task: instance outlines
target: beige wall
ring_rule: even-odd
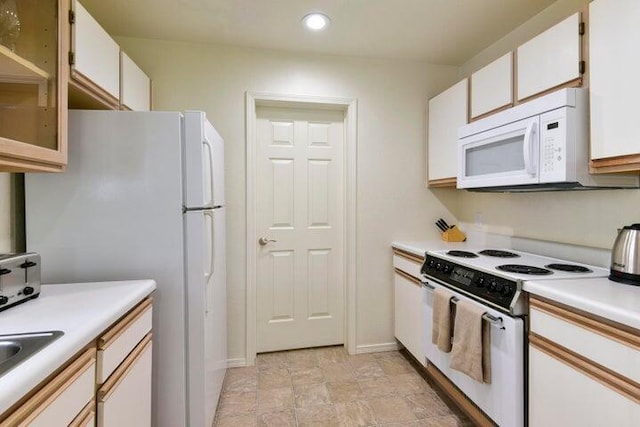
[[[390,242],[396,239],[424,239],[437,237],[434,221],[439,216],[452,217],[451,209],[455,209],[457,197],[454,192],[433,193],[424,187],[425,167],[425,100],[456,80],[458,68],[414,62],[294,55],[271,51],[121,38],[120,44],[153,78],[155,108],[165,110],[203,109],[225,139],[226,164],[229,315],[229,355],[231,359],[244,357],[245,339],[245,91],[358,98],[357,219],[357,275],[357,342],[359,346],[393,343],[393,296]]]
[[[486,230],[512,234],[517,236],[603,248],[610,248],[616,236],[616,229],[626,224],[639,222],[640,190],[617,190],[611,191],[599,190],[597,191],[523,194],[488,194],[461,192],[459,200],[459,219],[465,222],[475,223],[479,213]],[[568,16],[586,7],[588,0],[560,0],[512,32],[471,59],[461,67],[461,75],[465,76],[495,59]]]

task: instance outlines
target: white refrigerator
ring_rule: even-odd
[[[157,289],[153,297],[153,425],[164,427],[211,427],[226,369],[226,283],[225,248],[224,155],[223,140],[201,112],[140,112],[71,110],[69,114],[69,163],[66,171],[59,174],[25,174],[26,233],[27,249],[42,254],[42,283],[120,280],[149,278],[157,281]]]

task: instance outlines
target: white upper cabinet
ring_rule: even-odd
[[[468,80],[464,79],[428,101],[428,182],[430,186],[447,185],[455,186],[455,178],[457,174],[457,150],[458,128],[467,123],[468,107]]]
[[[78,1],[72,1],[72,8],[75,17],[75,21],[72,26],[71,49],[73,53],[73,63],[71,69],[71,82],[76,81],[83,85],[85,89],[103,98],[110,104],[118,105],[120,94],[120,47]]]
[[[549,29],[517,48],[517,99],[521,101],[532,96],[581,78],[580,68],[581,54],[580,13],[575,14]]]
[[[640,120],[638,120],[638,101],[640,97],[640,87],[637,83],[637,76],[640,65],[640,54],[638,54],[638,44],[640,40],[640,2],[636,0],[595,0],[589,4],[590,33],[589,38],[591,151],[592,167],[616,167],[620,170],[640,170]],[[617,159],[601,161],[613,157]]]
[[[498,59],[481,69],[471,75],[471,117],[472,119],[505,107],[513,105],[513,52],[509,53]]]
[[[150,110],[151,86],[150,79],[135,63],[124,51],[121,51],[121,81],[120,85],[121,93],[121,103],[124,108],[136,111],[146,111]]]

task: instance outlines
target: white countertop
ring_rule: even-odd
[[[592,278],[590,279],[579,279],[532,281],[525,282],[523,289],[531,294],[546,298],[593,314],[640,330],[640,286],[636,286],[619,283],[603,278]]]
[[[640,330],[640,286],[627,285],[611,281],[606,278],[591,278],[587,279],[533,280],[524,282],[524,290],[532,294],[546,298]],[[448,243],[440,240],[420,241],[398,241],[392,242],[392,247],[404,250],[419,256],[423,256],[426,250],[467,249],[478,248],[483,242],[479,244],[472,242]]]
[[[152,279],[131,281],[84,283],[73,284],[43,285],[39,297],[0,313],[0,334],[8,334],[59,330],[65,332],[62,336],[22,363],[0,377],[0,414],[5,411],[93,340],[155,289],[156,285]]]

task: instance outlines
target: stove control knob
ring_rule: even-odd
[[[485,278],[481,276],[475,282],[476,286],[479,287],[484,287],[485,285]]]
[[[0,305],[3,305],[7,303],[8,301],[8,297],[4,296],[0,296]]]
[[[443,269],[443,265],[439,262],[438,262],[435,267],[437,271],[441,271]]]
[[[431,258],[428,262],[428,266],[429,268],[433,268],[435,265],[435,261],[432,259]]]
[[[28,296],[34,293],[34,288],[29,286],[28,286],[23,289],[23,294]]]
[[[511,288],[509,285],[505,284],[501,292],[504,297],[509,296],[512,292]]]
[[[503,284],[499,282],[497,282],[495,286],[495,292],[502,293],[504,288]]]
[[[445,273],[449,273],[451,270],[451,265],[447,264],[445,264],[443,268],[443,272]]]
[[[489,293],[490,292],[495,292],[497,289],[497,282],[495,280],[491,280],[488,286]]]

